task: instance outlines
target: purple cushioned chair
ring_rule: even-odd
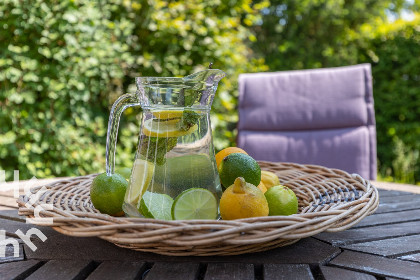
[[[371,68],[369,63],[352,66],[308,70],[267,73],[243,74],[239,76],[239,116],[237,144],[257,160],[292,162],[306,164],[315,164],[344,170],[350,173],[356,173],[367,179],[376,180],[377,167],[376,162],[376,133],[372,86]]]

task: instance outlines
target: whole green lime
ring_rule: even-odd
[[[115,216],[119,216],[124,215],[122,208],[123,203],[125,194],[128,184],[127,180],[121,175],[116,173],[110,176],[109,177],[106,173],[102,173],[95,178],[92,183],[90,190],[90,194],[91,200],[95,208],[102,213],[111,215]]]
[[[117,169],[116,168],[115,173],[117,173],[121,175],[127,180],[129,180],[131,175],[131,170],[132,172],[131,168],[126,167],[122,167]]]
[[[269,216],[279,215],[283,215],[285,216],[289,215],[296,214],[298,210],[298,201],[296,196],[294,192],[290,189],[286,187],[281,185],[277,185],[272,187],[265,192],[265,196],[268,203],[269,209]]]
[[[218,168],[219,173],[221,182],[224,187],[228,187],[232,185],[236,178],[240,177],[244,178],[246,182],[255,185],[253,186],[258,186],[261,180],[261,171],[260,167],[256,161],[250,156],[246,154],[240,153],[232,153],[225,157],[221,162]]]

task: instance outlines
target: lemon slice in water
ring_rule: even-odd
[[[132,174],[130,180],[129,187],[128,191],[126,195],[126,200],[131,204],[137,205],[139,199],[144,193],[147,189],[152,179],[154,172],[155,167],[153,163],[144,160],[138,159],[134,162]]]
[[[154,116],[158,119],[168,119],[181,118],[183,115],[183,110],[164,110],[160,111],[156,111],[152,112],[153,116]]]
[[[164,122],[156,122],[152,120],[154,119],[149,119],[144,122],[143,130],[143,134],[150,137],[178,137],[187,135],[192,133],[197,130],[198,126],[196,124],[192,126],[187,130],[181,130],[178,123]]]

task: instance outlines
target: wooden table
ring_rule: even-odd
[[[62,235],[47,227],[38,227],[47,238],[44,242],[33,235],[33,242],[38,248],[34,251],[19,239],[19,256],[14,257],[12,245],[7,246],[5,257],[0,257],[0,279],[58,279],[62,280],[69,279],[183,279],[229,279],[364,279],[420,279],[420,194],[415,194],[420,188],[412,187],[411,192],[380,190],[380,206],[375,214],[366,218],[353,228],[339,233],[322,233],[310,238],[303,239],[293,245],[259,253],[226,257],[169,257],[123,249],[98,238],[79,238]],[[17,207],[12,192],[0,192],[0,230],[6,230],[6,238],[17,238],[16,230],[20,229],[24,234],[33,227],[17,214]]]

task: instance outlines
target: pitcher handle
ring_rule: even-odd
[[[114,175],[115,163],[115,153],[118,134],[119,124],[121,115],[123,111],[127,108],[135,106],[140,106],[140,103],[137,94],[124,94],[115,101],[110,112],[108,124],[107,136],[106,147],[106,172],[108,176]]]

